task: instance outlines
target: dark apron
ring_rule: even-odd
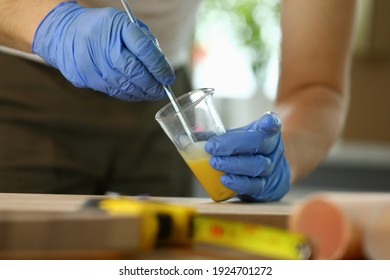
[[[56,70],[48,66],[0,53],[0,192],[51,193],[78,194],[103,194],[109,190],[129,195],[149,194],[155,196],[190,196],[192,175],[174,147],[154,118],[155,113],[169,101],[165,99],[158,102],[123,102],[92,90],[75,88]],[[177,79],[173,87],[174,93],[178,95],[190,90],[190,84],[187,78],[186,70],[177,71]]]

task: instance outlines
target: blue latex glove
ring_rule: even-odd
[[[64,76],[77,87],[88,87],[106,93],[111,96],[124,100],[136,101],[143,100],[158,100],[166,95],[162,85],[171,85],[175,78],[173,70],[157,43],[154,37],[144,24],[140,22],[141,28],[130,21],[126,13],[112,8],[104,8],[96,9],[83,7],[74,2],[64,2],[57,5],[42,21],[36,31],[33,42],[32,50],[50,64],[61,71]]]
[[[276,201],[282,198],[290,189],[290,170],[286,159],[284,155],[284,149],[283,142],[280,131],[281,127],[281,122],[279,118],[275,113],[267,112],[259,119],[244,127],[227,131],[226,133],[221,135],[212,137],[206,142],[205,149],[211,156],[210,163],[212,167],[225,173],[220,179],[223,185],[236,192],[241,200],[248,201]]]

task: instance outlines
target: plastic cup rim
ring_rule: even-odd
[[[189,106],[188,106],[184,109],[179,111],[179,113],[183,113],[189,110],[194,107],[201,102],[205,98],[210,95],[214,95],[215,89],[211,88],[199,88],[183,94],[176,99],[178,101],[183,99],[195,93],[200,91],[204,93],[204,95]],[[168,107],[173,106],[172,103],[169,102],[156,113],[155,118],[157,121],[161,121],[174,117],[178,116],[178,112],[173,111],[172,114],[166,115],[168,116],[161,117],[161,113],[167,109]]]

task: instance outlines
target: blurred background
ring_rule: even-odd
[[[192,80],[194,88],[205,87],[212,87],[216,89],[215,100],[219,111],[226,127],[235,127],[244,125],[257,118],[264,112],[271,109],[276,90],[278,75],[280,32],[279,20],[280,0],[204,0],[199,15],[192,53]],[[359,0],[354,45],[354,51],[351,86],[352,97],[346,126],[343,134],[322,164],[307,177],[296,183],[289,195],[298,197],[318,190],[343,191],[390,191],[390,35],[389,31],[390,25],[390,0]],[[195,182],[194,196],[206,196],[201,187]]]

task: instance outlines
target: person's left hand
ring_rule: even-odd
[[[230,130],[224,134],[212,137],[207,142],[205,146],[205,150],[212,155],[210,162],[211,166],[216,169],[225,173],[220,179],[222,184],[237,193],[239,198],[244,201],[276,201],[281,199],[290,189],[290,171],[288,163],[284,155],[284,147],[281,135],[281,122],[279,118],[275,113],[267,112],[259,119],[244,127]]]

